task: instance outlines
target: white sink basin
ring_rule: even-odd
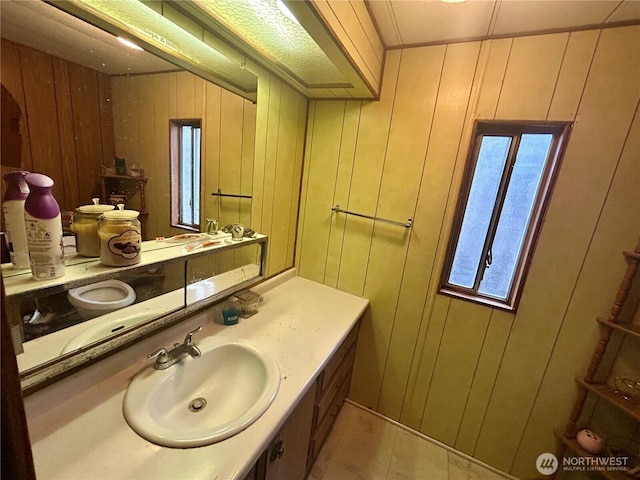
[[[63,354],[80,348],[107,337],[115,333],[143,322],[154,317],[160,316],[161,312],[146,312],[121,318],[117,316],[106,320],[101,317],[94,320],[92,325],[84,329],[77,335],[71,339],[63,348],[61,352]]]
[[[151,364],[134,376],[126,392],[123,405],[124,416],[131,428],[142,437],[153,443],[167,447],[188,448],[212,444],[233,436],[246,428],[258,419],[272,403],[278,391],[280,383],[280,371],[277,363],[272,357],[246,341],[224,337],[212,336],[195,343],[203,354],[197,358],[188,357],[165,370],[155,370]]]

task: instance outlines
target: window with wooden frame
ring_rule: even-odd
[[[200,231],[200,183],[201,161],[201,120],[170,120],[171,178],[171,226],[192,230]]]
[[[529,265],[572,125],[567,122],[521,122],[477,121],[466,166],[442,275],[440,292],[450,295],[508,310],[516,310]]]

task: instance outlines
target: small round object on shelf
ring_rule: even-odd
[[[600,453],[602,449],[602,438],[596,433],[588,429],[583,429],[578,432],[576,440],[581,447],[587,452],[596,455]]]
[[[616,377],[615,380],[615,393],[619,395],[627,401],[636,402],[640,401],[640,381],[632,379]]]

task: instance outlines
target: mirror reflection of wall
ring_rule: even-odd
[[[200,170],[194,178],[199,179],[200,216],[193,224],[196,229],[206,224],[206,218],[217,218],[221,225],[237,222],[250,224],[251,200],[227,198],[223,201],[210,194],[219,190],[251,196],[252,185],[256,105],[242,98],[152,55],[122,46],[112,36],[41,2],[11,2],[3,2],[2,31],[2,83],[20,104],[23,114],[21,125],[23,140],[21,168],[46,174],[56,181],[53,192],[63,211],[73,211],[77,206],[91,204],[91,198],[99,196],[104,203],[125,198],[128,208],[147,210],[141,215],[147,239],[181,233],[170,227],[179,223],[171,216],[171,196],[177,202],[181,193],[171,185],[169,124],[173,120],[198,119],[202,126]],[[143,171],[146,178],[143,206],[139,190],[129,183],[108,177],[103,186],[101,174],[116,174],[115,158],[124,159],[125,174]],[[86,49],[73,48],[67,32],[84,31],[83,43],[100,41],[87,59]],[[34,25],[42,31],[39,35],[29,35]],[[64,38],[45,41],[50,33]],[[55,21],[51,24],[41,19],[45,15]],[[56,44],[55,56],[47,46]],[[114,49],[121,58],[114,59]],[[11,170],[3,166],[2,173]]]
[[[256,116],[256,104],[146,52],[123,47],[114,37],[43,2],[2,1],[1,55],[2,83],[21,108],[22,153],[20,159],[9,167],[3,162],[0,173],[21,169],[44,173],[55,180],[54,195],[63,211],[71,212],[99,196],[103,204],[124,197],[127,207],[142,211],[145,239],[184,233],[190,229],[205,230],[207,218],[216,218],[220,227],[236,221],[251,226],[251,199],[211,196],[218,191],[252,197],[252,188]],[[197,120],[201,130],[198,152],[200,169],[191,176],[200,204],[195,219],[187,226],[174,216],[175,204],[183,199],[183,185],[172,185],[172,153],[177,149],[171,142],[171,124]],[[85,319],[71,311],[72,320],[63,325],[28,325],[25,348],[30,354],[48,336],[61,335],[95,321],[108,321],[108,316]],[[241,266],[238,262],[256,265],[254,249],[248,256],[240,249],[225,256],[211,272],[218,272]],[[165,294],[184,285],[184,273],[165,279],[159,294]],[[141,282],[128,282],[137,293],[136,305],[147,298],[152,285]],[[165,311],[136,317],[143,322],[180,307],[182,303]],[[20,371],[37,366],[32,362],[21,362]],[[27,317],[37,310],[37,306],[26,305]],[[60,293],[63,303],[69,308],[65,293]],[[17,273],[3,265],[3,273]]]
[[[142,167],[148,180],[146,194],[149,207],[148,239],[180,233],[176,230],[169,231],[169,222],[174,226],[182,222],[175,212],[184,184],[172,186],[171,175],[177,175],[177,169],[171,170],[169,154],[177,145],[171,145],[170,125],[197,119],[201,125],[200,148],[201,157],[199,222],[193,228],[205,231],[207,217],[217,219],[220,225],[238,222],[251,225],[251,200],[215,197],[210,194],[221,188],[224,192],[251,195],[256,105],[240,96],[227,91],[188,72],[170,72],[145,75],[114,77],[111,82],[116,156],[138,164]]]

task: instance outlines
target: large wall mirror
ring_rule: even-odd
[[[55,180],[54,195],[63,211],[70,212],[99,196],[102,203],[124,201],[128,208],[140,210],[145,240],[205,230],[207,219],[216,219],[219,227],[236,222],[252,226],[251,211],[256,118],[256,78],[243,69],[233,81],[247,95],[238,95],[212,82],[216,75],[203,75],[198,68],[188,71],[184,59],[173,61],[164,54],[162,59],[142,50],[134,50],[119,43],[114,36],[44,2],[3,0],[1,4],[2,83],[21,108],[22,151],[19,168],[48,175]],[[192,172],[189,205],[198,203],[189,222],[178,216],[180,192],[187,188],[186,181],[176,181],[180,166],[175,157],[179,154],[171,140],[179,137],[180,126],[196,127],[199,161]],[[249,250],[235,249],[220,261],[228,271],[242,267],[239,263],[260,264],[260,252],[253,247]],[[176,264],[163,274],[158,291],[163,293],[196,280],[186,278],[191,272]],[[24,320],[31,331],[22,340],[27,342],[47,334],[46,328],[37,329],[38,322],[27,314]],[[3,264],[3,276],[22,274]],[[18,169],[6,167],[3,160],[2,173]],[[149,317],[142,315],[138,320],[149,323]]]

